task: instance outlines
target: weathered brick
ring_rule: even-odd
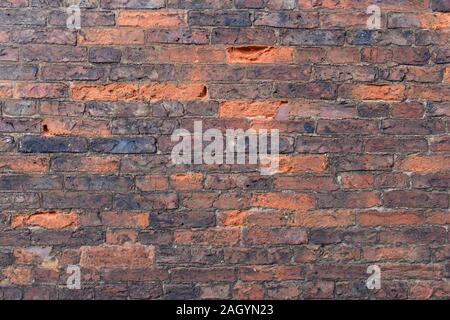
[[[137,244],[135,245],[111,246],[87,247],[81,247],[81,254],[80,265],[84,267],[93,268],[106,268],[141,267],[150,267],[153,265],[155,257],[155,251],[153,246],[145,246]]]
[[[149,138],[130,138],[124,137],[122,138],[95,138],[90,141],[90,149],[95,152],[103,153],[120,154],[134,154],[145,153],[149,154],[156,153],[156,139],[151,137]]]
[[[35,226],[50,229],[58,229],[70,227],[75,229],[79,224],[79,214],[75,212],[63,212],[50,211],[46,212],[40,212],[29,214],[20,214],[14,215],[11,224],[11,228],[18,228],[31,227]]]
[[[86,139],[73,137],[53,137],[31,136],[26,136],[21,139],[19,149],[20,152],[29,153],[79,153],[86,152],[88,148],[87,147],[88,145]]]

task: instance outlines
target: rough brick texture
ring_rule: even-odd
[[[450,6],[449,0],[145,0],[91,0],[82,2],[80,31],[66,28],[66,1],[0,0],[0,299],[289,299],[450,298],[449,188],[450,184]],[[173,165],[169,156],[174,145],[169,136],[178,128],[191,128],[194,120],[202,120],[206,128],[275,128],[281,131],[279,173],[264,177],[252,165]],[[374,264],[381,266],[382,288],[374,291],[366,289],[367,266]],[[67,265],[80,265],[82,290],[66,289]],[[368,30],[366,8],[373,3],[381,6],[381,30]]]

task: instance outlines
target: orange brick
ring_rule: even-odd
[[[95,247],[93,246],[85,246],[80,248],[81,253],[80,264],[83,267],[96,269],[111,268],[148,268],[153,266],[155,258],[155,248],[152,246],[146,246],[139,244],[126,244],[121,246],[113,245],[104,245]]]
[[[450,67],[448,67],[445,69],[444,76],[444,82],[449,83],[450,85]]]
[[[118,14],[116,23],[120,26],[145,27],[143,28],[170,28],[181,27],[186,26],[186,13],[183,11],[174,10],[160,11],[145,11],[125,10],[121,10]]]
[[[49,169],[49,164],[50,158],[43,156],[39,156],[33,155],[35,156],[0,156],[0,172],[8,172],[10,171],[15,172],[47,172]]]
[[[227,61],[230,63],[286,63],[292,62],[293,58],[293,48],[281,48],[258,46],[247,46],[245,47],[233,47],[227,48]]]
[[[124,212],[120,213],[114,212],[105,212],[101,214],[101,219],[103,224],[107,226],[113,227],[134,228],[145,228],[149,226],[149,213],[132,213]]]
[[[355,99],[366,100],[403,100],[405,93],[405,88],[403,85],[395,84],[378,85],[364,84],[345,84],[340,87],[339,92],[339,96],[343,98]]]
[[[356,224],[355,223],[355,212],[351,210],[325,210],[321,211],[297,211],[292,214],[289,219],[289,225],[294,226],[298,226],[314,228],[327,228],[342,227]]]
[[[13,216],[11,224],[12,228],[25,227],[40,227],[48,229],[60,229],[70,227],[78,227],[80,223],[80,218],[78,212],[68,212],[50,211],[45,212],[39,212],[32,214],[19,214]]]
[[[188,173],[184,174],[176,174],[171,176],[170,179],[170,184],[174,189],[183,190],[189,190],[202,189],[203,185],[203,174],[199,173]]]
[[[219,114],[222,118],[245,117],[262,117],[269,118],[273,117],[277,114],[278,110],[282,105],[288,103],[285,101],[241,101],[237,100],[235,101],[225,101],[220,104]]]
[[[366,212],[359,213],[359,223],[366,226],[389,225],[409,225],[418,224],[422,222],[423,220],[420,214],[413,212],[387,212],[371,211]]]
[[[26,267],[16,267],[10,266],[3,271],[3,275],[7,278],[4,280],[0,281],[0,284],[5,284],[24,285],[28,285],[32,283],[33,281],[33,274],[31,269]]]
[[[2,82],[0,82],[0,98],[12,98],[13,96],[13,88],[12,83]]]
[[[104,100],[108,101],[127,100],[136,99],[138,91],[138,87],[136,84],[120,83],[113,83],[109,84],[71,84],[71,95],[74,100]]]
[[[429,173],[442,171],[446,171],[450,170],[450,156],[439,156],[417,155],[411,155],[402,160],[398,166],[400,170],[407,172],[412,172]]]
[[[278,173],[290,173],[305,172],[309,171],[314,172],[321,172],[325,171],[328,163],[327,155],[297,155],[293,156],[279,156],[279,166]]]
[[[55,118],[47,118],[42,120],[43,132],[46,135],[66,135],[89,136],[95,137],[100,136],[111,136],[111,131],[109,127],[109,122],[106,120],[77,119],[65,118],[67,119]]]
[[[153,176],[140,176],[136,178],[136,186],[139,190],[146,191],[158,191],[167,190],[169,186],[168,182],[168,178],[163,176],[155,176],[151,175]]]
[[[282,226],[286,225],[286,213],[279,211],[273,211],[251,210],[243,211],[235,210],[231,210],[218,213],[217,219],[219,225],[228,226],[265,226],[269,227]]]
[[[144,30],[133,28],[103,28],[101,29],[82,29],[79,34],[79,44],[84,45],[123,45],[144,44]]]
[[[346,189],[365,189],[372,188],[374,184],[374,180],[375,180],[374,176],[369,174],[353,173],[344,173],[340,175],[341,183],[342,187]]]
[[[167,62],[192,63],[206,63],[223,62],[225,59],[225,51],[222,49],[209,48],[197,47],[185,47],[169,47],[161,48],[159,54],[159,60]]]
[[[162,83],[152,83],[150,84],[144,84],[140,86],[139,94],[141,98],[150,100],[153,99],[161,99],[184,100],[193,100],[202,99],[207,96],[207,89],[205,85],[201,84],[184,84]]]
[[[5,31],[0,31],[0,43],[5,43],[9,41],[9,32]]]
[[[446,29],[450,28],[450,13],[428,13],[426,14],[420,14],[418,17],[420,24],[421,28],[426,29]]]
[[[310,209],[314,207],[314,197],[309,194],[289,193],[273,192],[272,193],[258,194],[254,194],[252,200],[252,205],[256,207],[272,208],[277,209]]]

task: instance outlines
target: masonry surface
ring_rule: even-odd
[[[285,299],[450,298],[449,188],[450,184],[450,0],[86,0],[81,3],[81,30],[70,30],[66,26],[68,0],[0,0],[0,299]],[[272,128],[281,130],[280,173],[263,177],[253,165],[174,165],[171,161],[171,133],[177,128],[191,129],[196,119],[206,128]],[[374,4],[381,7],[381,30],[367,30],[367,6]],[[68,265],[81,266],[81,290],[71,290],[66,287]],[[368,265],[381,267],[381,290],[367,290]]]

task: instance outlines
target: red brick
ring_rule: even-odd
[[[147,28],[173,28],[186,26],[186,15],[184,11],[171,10],[157,11],[140,11],[122,10],[118,12],[117,20],[116,21],[117,25],[122,26],[138,27]]]
[[[65,228],[69,227],[74,228],[78,227],[80,223],[80,218],[78,212],[65,212],[50,211],[46,212],[38,212],[30,214],[20,214],[14,215],[11,223],[11,227],[15,228],[34,227],[40,227],[48,229],[58,229]]]
[[[121,246],[116,246],[106,245],[94,247],[90,246],[85,246],[80,248],[81,252],[80,264],[82,267],[98,269],[109,268],[147,268],[153,266],[155,258],[155,250],[153,246],[145,246],[138,244],[126,244]]]
[[[249,46],[245,47],[233,47],[227,48],[227,59],[228,63],[275,63],[279,64],[292,62],[293,49],[289,48],[281,48],[258,46]]]

